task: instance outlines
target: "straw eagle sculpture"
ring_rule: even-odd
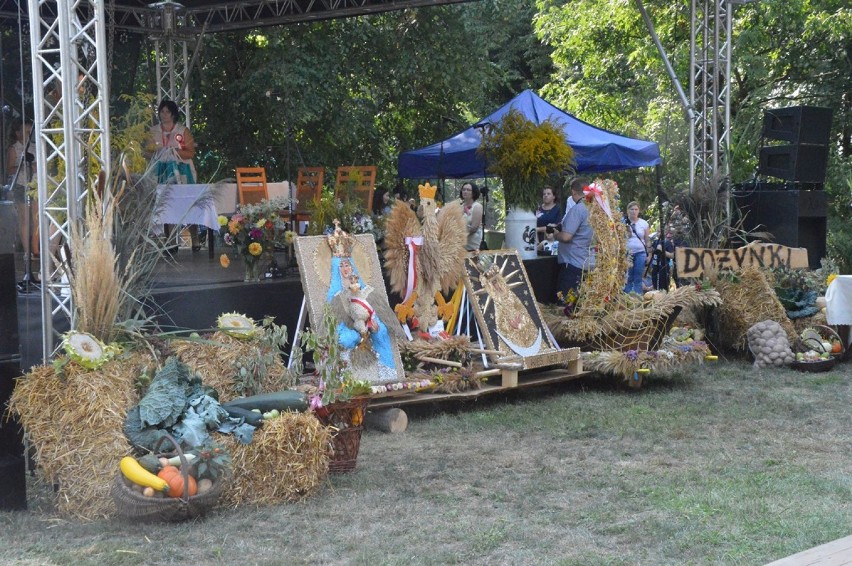
[[[401,297],[403,301],[394,308],[399,321],[423,332],[428,332],[435,328],[439,318],[446,322],[452,314],[453,307],[445,302],[439,291],[447,292],[461,280],[463,274],[467,231],[460,201],[454,200],[438,210],[435,198],[436,188],[427,183],[419,186],[420,207],[418,211],[421,218],[404,202],[398,202],[391,211],[386,223],[385,246],[385,269],[389,278],[391,289]]]

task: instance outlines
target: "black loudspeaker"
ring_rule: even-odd
[[[828,152],[828,145],[782,145],[764,147],[760,148],[758,174],[765,175],[795,182],[820,184],[824,183]]]
[[[26,508],[26,484],[22,428],[14,418],[6,419],[6,408],[14,387],[15,379],[21,375],[20,366],[20,353],[14,256],[11,250],[15,240],[13,235],[3,234],[4,229],[0,227],[0,510],[17,510]],[[0,203],[0,226],[9,225],[15,226],[15,214],[12,203]]]
[[[805,106],[798,106],[764,111],[762,134],[765,141],[785,141],[788,145],[770,145],[760,148],[758,174],[801,183],[820,184],[824,183],[832,118],[832,110],[828,108]]]
[[[828,200],[826,193],[820,190],[809,191],[791,190],[751,190],[747,191],[734,191],[733,196],[743,218],[743,229],[750,231],[761,231],[770,232],[774,238],[773,242],[791,247],[799,247],[808,249],[808,262],[811,269],[819,268],[821,259],[826,256],[826,243]]]
[[[774,109],[764,111],[762,135],[765,140],[773,140],[784,141],[795,144],[828,145],[832,121],[832,110],[829,108],[806,106],[791,107]]]

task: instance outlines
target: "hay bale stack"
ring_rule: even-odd
[[[331,453],[331,430],[322,424],[313,414],[286,412],[278,418],[267,421],[255,433],[251,444],[241,444],[228,435],[222,441],[231,455],[233,463],[232,478],[223,495],[224,503],[235,507],[244,504],[264,505],[299,500],[315,493],[327,475]]]
[[[772,320],[781,325],[791,342],[795,341],[798,335],[776,295],[764,271],[754,265],[743,270],[733,277],[711,272],[706,274],[721,296],[724,303],[715,311],[718,318],[720,346],[744,352],[748,346],[746,334],[749,328],[761,321]]]
[[[132,450],[122,431],[127,410],[139,401],[133,383],[145,367],[156,363],[146,351],[129,353],[107,363],[96,370],[87,370],[72,362],[66,365],[59,376],[53,366],[36,366],[25,376],[18,380],[10,402],[10,410],[17,415],[35,449],[35,459],[48,481],[57,485],[56,508],[62,514],[90,520],[108,517],[115,511],[108,486],[118,469],[119,460]]]
[[[172,341],[172,348],[176,356],[202,378],[203,382],[217,390],[221,402],[226,402],[240,396],[247,396],[283,390],[290,385],[289,375],[282,361],[278,351],[266,343],[259,337],[238,339],[221,332],[215,332],[204,341],[182,340]]]

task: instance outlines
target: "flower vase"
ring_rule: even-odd
[[[533,259],[537,257],[536,247],[537,243],[536,226],[536,217],[534,212],[516,207],[510,207],[505,217],[505,244],[507,248],[516,248],[521,259]]]
[[[245,260],[245,267],[244,282],[257,282],[261,281],[262,270],[261,267],[261,262],[256,259],[252,260]]]

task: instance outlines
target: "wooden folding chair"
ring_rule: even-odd
[[[242,205],[259,203],[261,201],[268,198],[266,174],[264,167],[238,167],[236,170],[236,177],[238,192],[239,203]]]
[[[323,185],[324,175],[324,169],[321,167],[299,167],[297,172],[296,195],[297,202],[294,211],[294,219],[297,223],[301,221],[309,221],[311,217],[309,207],[310,203],[320,200]]]
[[[335,197],[342,199],[354,199],[362,205],[369,215],[372,211],[372,204],[375,188],[377,172],[377,166],[342,166],[337,168],[337,177],[335,187]]]

